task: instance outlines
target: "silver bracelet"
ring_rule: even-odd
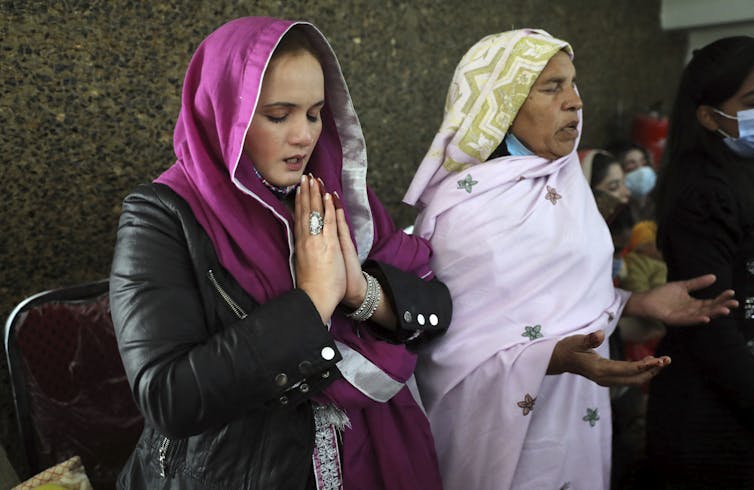
[[[367,282],[367,288],[364,300],[360,306],[354,311],[345,315],[352,320],[363,322],[371,318],[379,305],[381,298],[381,288],[377,279],[362,270],[362,273]]]

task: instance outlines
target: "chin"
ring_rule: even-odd
[[[301,176],[296,177],[298,178],[292,178],[282,179],[278,182],[274,183],[277,187],[286,187],[298,184],[300,183]]]
[[[282,175],[276,176],[274,180],[267,179],[273,185],[280,187],[285,187],[298,184],[300,183],[302,174],[304,172],[300,171],[295,173],[291,172],[286,172]]]

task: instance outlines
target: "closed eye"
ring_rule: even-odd
[[[321,111],[325,103],[323,99],[314,104],[309,108],[309,112],[307,112],[307,117],[310,122],[315,122],[319,121]]]

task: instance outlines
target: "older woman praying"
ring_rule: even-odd
[[[572,47],[540,30],[525,29],[487,36],[470,48],[457,67],[446,99],[444,121],[403,200],[420,208],[414,232],[430,241],[433,249],[432,268],[451,291],[455,311],[448,334],[429,343],[421,352],[417,373],[419,385],[431,422],[445,488],[501,489],[512,488],[608,488],[610,476],[610,404],[607,385],[643,383],[671,361],[665,357],[632,362],[610,361],[604,338],[614,330],[621,313],[657,318],[671,324],[704,322],[736,305],[730,290],[709,301],[694,300],[687,293],[715,282],[712,275],[668,284],[646,293],[634,294],[615,289],[611,279],[612,241],[580,167],[576,151],[580,135],[582,101],[576,89]]]

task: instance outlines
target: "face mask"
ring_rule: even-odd
[[[530,156],[534,154],[527,148],[514,136],[512,132],[508,132],[504,140],[509,154],[512,156]]]
[[[614,258],[612,264],[612,278],[615,279],[620,277],[622,272],[623,272],[624,266],[624,262],[622,258]]]
[[[712,109],[717,113],[724,117],[738,121],[739,138],[735,138],[724,132],[722,129],[718,129],[719,133],[724,136],[724,142],[733,152],[742,157],[747,158],[754,158],[754,109],[750,109],[737,112],[737,117],[731,116],[717,109]]]
[[[639,197],[645,196],[651,192],[655,185],[656,181],[656,175],[653,169],[649,166],[642,166],[626,174],[625,179],[625,185],[631,192],[632,196]]]

